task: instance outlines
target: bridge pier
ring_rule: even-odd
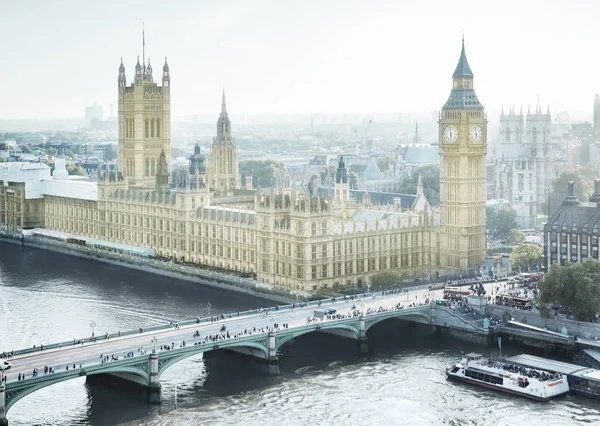
[[[6,419],[5,400],[5,387],[4,382],[0,382],[0,426],[8,426],[8,420]]]
[[[265,362],[265,366],[266,370],[269,374],[278,375],[280,374],[279,365],[279,361],[277,356],[276,337],[275,332],[268,332],[267,342],[268,356]]]
[[[359,330],[358,347],[358,351],[360,355],[365,355],[369,353],[368,339],[366,335],[366,322],[364,316],[361,316],[359,320]]]
[[[152,353],[149,358],[149,383],[147,387],[147,398],[149,403],[154,404],[161,404],[161,385],[159,380],[158,369],[158,358],[159,358],[157,353]]]

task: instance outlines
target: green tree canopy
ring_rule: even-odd
[[[383,270],[370,275],[370,283],[371,289],[375,291],[391,287],[399,283],[400,279],[400,276],[398,272],[391,270]]]
[[[252,176],[252,184],[254,188],[259,186],[264,187],[271,187],[275,185],[275,176],[279,170],[284,170],[285,168],[284,164],[273,160],[249,160],[240,162],[239,167],[240,174],[243,182],[245,182],[245,176]]]
[[[551,192],[548,197],[549,210],[551,214],[561,205],[567,194],[569,181],[575,181],[575,194],[580,201],[586,202],[593,191],[593,182],[584,175],[581,170],[570,169],[564,171],[557,177],[553,179]],[[586,174],[592,176],[594,172],[592,169],[586,169]]]
[[[425,195],[427,199],[432,206],[438,206],[440,203],[440,169],[438,164],[432,164],[426,165],[414,169],[410,177],[403,180],[398,191],[401,193],[412,194],[416,194],[416,191],[419,174],[421,174],[422,181]]]
[[[507,238],[507,243],[511,245],[515,245],[523,243],[525,239],[525,234],[521,231],[518,229],[514,228],[509,231]]]
[[[540,285],[540,302],[547,304],[559,305],[566,309],[571,310],[577,320],[588,321],[594,318],[594,315],[600,312],[600,263],[591,258],[582,263],[577,263],[561,265],[554,264],[546,275]]]
[[[518,228],[518,225],[516,221],[516,211],[512,209],[506,209],[498,210],[492,207],[486,207],[486,226],[488,234],[495,238],[507,237],[511,229]]]
[[[77,166],[73,164],[66,164],[66,169],[69,175],[85,176],[85,171],[81,166]]]
[[[537,270],[541,266],[543,258],[543,248],[541,245],[533,244],[522,244],[515,247],[510,254],[510,258],[513,270],[519,269],[525,271]]]

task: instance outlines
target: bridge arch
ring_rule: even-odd
[[[266,347],[266,340],[259,342],[245,341],[239,342],[223,341],[219,341],[209,345],[205,344],[199,345],[189,346],[189,350],[181,351],[177,351],[168,356],[169,352],[160,352],[159,357],[158,378],[171,366],[187,358],[207,352],[224,349],[247,348],[257,349],[261,354],[262,352],[264,360],[268,358],[268,350]]]
[[[418,311],[414,312],[406,313],[401,310],[397,310],[399,311],[394,311],[394,313],[386,316],[382,316],[371,320],[367,319],[366,323],[365,332],[375,325],[383,321],[394,318],[395,319],[404,319],[408,321],[413,321],[431,325],[431,318],[429,310],[425,311]]]
[[[13,386],[7,386],[5,393],[5,413],[17,402],[27,396],[39,390],[62,382],[82,377],[113,373],[117,374],[122,373],[127,373],[135,375],[141,378],[145,383],[149,383],[149,376],[146,369],[140,367],[140,365],[136,366],[126,365],[122,366],[117,365],[104,369],[93,369],[89,371],[85,368],[77,369],[71,372],[54,373],[14,383]],[[147,362],[142,364],[146,366]]]
[[[298,332],[291,332],[288,334],[276,337],[276,347],[278,351],[284,344],[293,339],[304,335],[316,332],[328,332],[342,337],[358,339],[360,334],[358,329],[350,325],[339,324],[329,326],[319,325],[314,328],[302,330]],[[341,333],[336,333],[337,330]]]

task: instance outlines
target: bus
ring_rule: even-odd
[[[510,296],[509,295],[501,294],[496,297],[496,304],[510,306],[519,308],[525,310],[532,310],[532,300],[527,298]]]
[[[471,291],[466,287],[445,287],[444,289],[443,298],[447,300],[461,300],[462,298],[467,296],[471,294]]]

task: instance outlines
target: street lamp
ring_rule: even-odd
[[[152,342],[154,346],[153,347],[153,354],[157,353],[156,352],[156,345],[157,339],[155,336],[151,339],[151,343]]]
[[[90,336],[94,337],[95,333],[94,334],[96,324],[95,321],[92,320],[90,323],[90,327],[92,328],[92,335]]]

